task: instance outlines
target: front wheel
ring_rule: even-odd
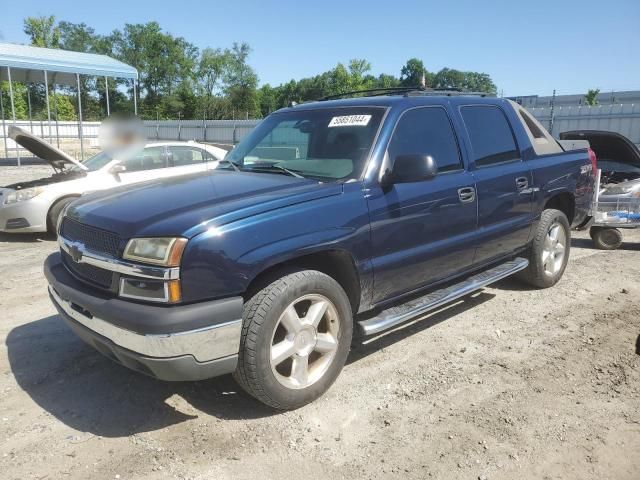
[[[56,229],[59,218],[62,212],[67,205],[78,198],[76,195],[72,197],[66,197],[57,201],[50,209],[47,216],[47,233],[58,236]]]
[[[526,282],[538,288],[547,288],[556,284],[563,275],[569,258],[571,237],[570,236],[570,226],[566,215],[561,211],[554,209],[548,209],[543,211],[533,240],[528,252],[529,266],[521,272],[520,277]]]
[[[350,348],[353,325],[351,305],[345,292],[334,279],[323,273],[312,270],[300,270],[283,275],[253,295],[245,304],[238,365],[233,377],[250,394],[265,404],[278,409],[294,409],[311,402],[327,391],[342,370]]]

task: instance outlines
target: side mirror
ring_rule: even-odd
[[[438,171],[437,165],[433,158],[429,155],[413,154],[407,155],[400,155],[396,157],[390,177],[391,183],[404,183],[417,182],[432,179],[437,175]]]
[[[109,169],[110,173],[117,176],[121,173],[126,172],[126,166],[121,163],[116,163]]]

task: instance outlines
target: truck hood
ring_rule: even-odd
[[[123,238],[150,236],[181,236],[192,237],[212,227],[220,226],[239,219],[295,204],[342,193],[342,184],[323,184],[316,181],[277,174],[222,171],[215,171],[171,178],[160,179],[86,195],[74,202],[67,212],[67,216],[82,223],[117,233]]]
[[[56,170],[62,170],[65,164],[69,164],[77,166],[82,170],[86,170],[85,166],[65,153],[46,142],[42,139],[19,127],[12,125],[8,127],[8,136],[18,144],[32,153],[37,157],[46,161]]]

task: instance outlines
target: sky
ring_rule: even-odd
[[[165,31],[184,38],[199,47],[229,47],[235,41],[247,41],[253,49],[249,62],[257,72],[260,82],[273,85],[318,74],[353,58],[365,58],[372,64],[372,74],[389,73],[399,75],[401,67],[410,57],[423,59],[427,70],[436,71],[445,67],[489,73],[504,96],[536,94],[540,95],[581,93],[596,87],[603,91],[640,89],[640,0],[581,1],[567,0],[525,2],[513,1],[410,1],[350,0],[296,1],[238,0],[182,1],[111,0],[107,2],[60,0],[49,2],[29,0],[0,0],[0,42],[29,43],[22,26],[26,16],[55,15],[56,19],[87,24],[103,35],[128,23],[158,22]]]

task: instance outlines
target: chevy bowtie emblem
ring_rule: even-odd
[[[79,242],[73,242],[68,244],[69,254],[73,260],[73,261],[77,263],[81,262],[83,255],[84,249],[84,245]]]

